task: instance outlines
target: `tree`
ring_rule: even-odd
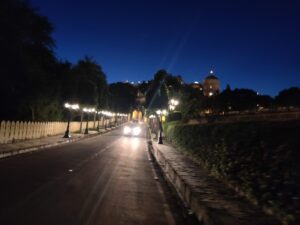
[[[230,106],[232,110],[237,111],[252,110],[256,110],[257,105],[258,103],[258,99],[257,94],[255,91],[248,89],[234,89],[231,94],[230,101],[231,105]]]
[[[215,104],[219,112],[220,111],[226,112],[231,110],[232,109],[232,105],[234,100],[233,92],[228,84],[225,89],[220,94],[216,96],[215,100],[216,102]]]
[[[178,106],[178,110],[181,112],[184,119],[193,118],[194,118],[198,117],[201,110],[203,106],[204,97],[203,92],[198,89],[192,88],[191,86],[185,85],[187,86],[182,87],[182,89],[179,93],[179,99],[180,103]]]
[[[168,106],[168,102],[167,89],[165,83],[164,85],[165,80],[168,75],[168,73],[164,70],[160,70],[155,73],[153,82],[151,82],[151,86],[150,86],[148,91],[146,95],[146,106],[149,110],[150,108],[155,109],[160,108],[160,109],[169,107]]]
[[[89,57],[85,57],[84,59],[78,61],[78,63],[73,67],[72,72],[72,76],[70,80],[72,86],[72,90],[70,94],[70,99],[73,101],[83,105],[93,106],[99,108],[105,108],[107,105],[107,89],[108,91],[107,85],[106,76],[102,70],[101,66],[96,63],[93,59]]]
[[[1,103],[6,106],[1,110],[0,115],[1,119],[23,119],[42,120],[49,115],[53,120],[57,116],[54,108],[57,101],[55,93],[55,89],[52,85],[55,78],[55,72],[56,60],[52,51],[54,44],[51,34],[53,29],[47,18],[40,15],[25,1],[17,0],[3,0],[0,4],[1,9],[0,14],[1,19],[0,24],[1,29],[0,50],[0,67],[2,71],[0,82],[0,93]]]
[[[276,96],[275,101],[276,99],[276,104],[279,106],[289,107],[290,106],[296,107],[300,107],[300,88],[296,87],[291,87],[291,88],[283,90],[279,92],[278,96]]]
[[[0,41],[0,66],[1,70],[0,83],[0,96],[1,104],[5,106],[0,110],[0,119],[23,120],[60,120],[63,116],[63,103],[67,101],[71,101],[102,108],[107,107],[107,97],[108,89],[105,75],[99,65],[90,58],[86,57],[85,59],[81,60],[74,66],[68,62],[61,62],[57,60],[53,52],[54,42],[52,35],[53,27],[46,17],[39,15],[37,11],[26,1],[22,0],[2,0],[0,3],[0,26],[1,30]]]
[[[127,113],[131,111],[134,108],[136,104],[137,88],[130,84],[129,83],[125,83],[117,82],[118,83],[113,83],[109,85],[109,108],[114,111],[118,112]]]
[[[182,80],[181,76],[174,76],[170,74],[168,74],[165,79],[165,83],[164,83],[166,87],[167,93],[169,99],[174,98],[178,98],[179,96],[179,92],[181,91],[182,87],[181,80]]]
[[[258,101],[257,99],[258,104],[260,107],[269,108],[273,108],[274,106],[274,100],[271,96],[265,95],[258,95],[257,98],[258,96]]]

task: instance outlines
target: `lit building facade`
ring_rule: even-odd
[[[220,93],[220,82],[218,78],[214,75],[213,71],[210,71],[209,75],[204,79],[203,83],[195,82],[191,84],[191,88],[192,87],[201,91],[202,91],[204,96],[208,96],[209,97],[214,96]]]
[[[214,75],[213,71],[210,71],[210,74],[204,79],[203,86],[203,92],[204,96],[212,96],[216,95],[220,93],[220,82],[218,78]]]

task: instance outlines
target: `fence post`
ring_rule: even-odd
[[[6,122],[5,121],[1,121],[0,132],[0,143],[5,143],[5,134]]]
[[[31,122],[30,121],[26,123],[26,139],[30,139],[32,135]]]
[[[22,140],[23,140],[25,135],[24,132],[25,134],[24,127],[24,123],[22,120],[19,125],[19,139]]]
[[[15,124],[15,133],[14,131],[15,141],[16,141],[20,139],[20,123],[18,120]]]
[[[11,125],[10,121],[8,121],[6,122],[5,131],[5,139],[4,143],[8,143],[10,134],[10,125]]]

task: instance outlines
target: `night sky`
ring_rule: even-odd
[[[279,90],[293,86],[300,86],[300,1],[296,0],[207,0],[144,0],[134,1],[128,0],[110,1],[92,0],[31,0],[32,4],[37,8],[41,14],[47,16],[55,28],[53,36],[56,42],[55,52],[59,59],[68,60],[74,63],[85,56],[92,56],[102,67],[107,76],[109,82],[123,81],[127,80],[136,82],[151,79],[157,70],[163,68],[175,75],[182,75],[186,82],[202,81],[212,68],[221,81],[222,90],[229,84],[233,88],[251,88],[263,94],[276,95]]]

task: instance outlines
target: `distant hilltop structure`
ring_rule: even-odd
[[[203,82],[204,83],[200,83],[196,81],[190,85],[194,88],[197,89],[198,89],[203,92],[204,96],[206,96],[210,97],[216,95],[220,93],[220,83],[219,79],[215,76],[214,72],[211,70],[208,76],[206,76]]]

